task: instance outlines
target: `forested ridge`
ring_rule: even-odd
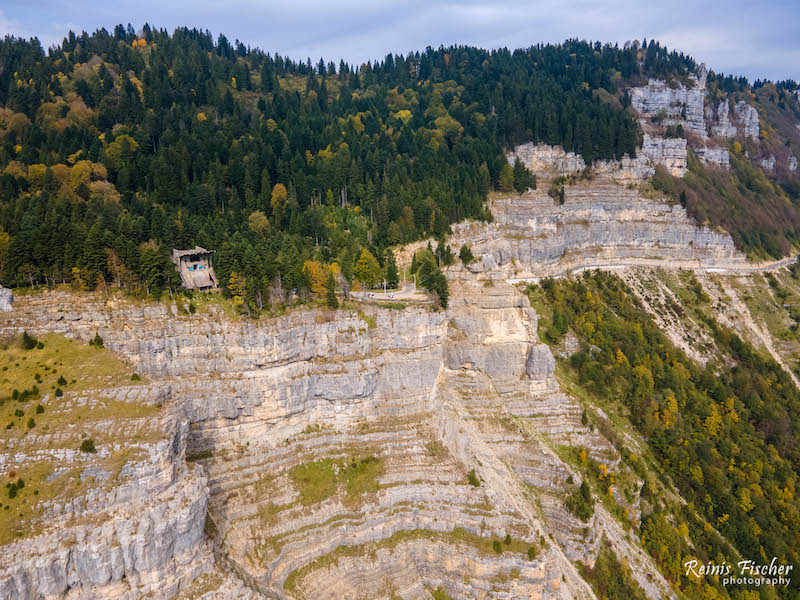
[[[685,309],[708,326],[721,359],[700,366],[674,346],[619,277],[598,271],[574,280],[546,280],[526,290],[535,305],[548,307],[541,312],[540,331],[544,341],[555,345],[571,330],[580,342],[580,348],[564,366],[594,399],[612,399],[624,406],[629,420],[647,442],[659,468],[648,473],[643,462],[623,450],[623,461],[646,482],[638,489],[643,511],[636,533],[668,579],[687,593],[687,597],[748,599],[756,597],[744,586],[723,586],[715,579],[698,580],[686,574],[684,562],[695,557],[702,563],[735,564],[743,558],[766,564],[775,556],[780,563],[797,564],[800,527],[800,501],[794,492],[800,466],[800,419],[800,392],[776,361],[763,358],[751,345],[704,313],[710,301],[692,272],[685,274]],[[788,589],[771,588],[766,597],[798,598],[798,582],[794,579]],[[685,502],[673,503],[663,490],[675,485]]]
[[[3,283],[14,285],[70,280],[87,289],[110,282],[155,294],[178,283],[167,257],[172,249],[199,245],[215,251],[215,266],[226,290],[232,273],[236,275],[250,308],[257,312],[270,289],[306,289],[312,285],[306,263],[337,269],[348,281],[365,250],[385,268],[386,247],[430,235],[443,238],[452,223],[467,217],[488,218],[482,204],[491,187],[514,185],[503,151],[522,140],[559,144],[589,160],[635,154],[640,132],[620,83],[645,76],[685,75],[695,67],[690,59],[651,42],[641,62],[635,50],[575,41],[514,51],[455,47],[426,50],[354,67],[347,64],[297,62],[196,30],[178,29],[171,34],[145,26],[140,33],[118,25],[112,33],[70,34],[60,46],[44,51],[37,40],[0,40],[0,204]],[[601,89],[621,99],[611,103]],[[518,166],[517,179],[530,177]]]

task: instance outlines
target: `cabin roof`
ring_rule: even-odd
[[[212,252],[198,246],[193,249],[186,250],[182,250],[172,249],[172,258],[175,259],[185,256],[202,254],[206,254],[210,255]]]

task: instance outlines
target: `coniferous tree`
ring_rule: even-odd
[[[387,287],[391,289],[397,288],[399,284],[399,274],[396,263],[394,254],[391,250],[387,250],[385,276]]]
[[[506,162],[501,169],[498,181],[498,186],[501,191],[506,192],[510,192],[514,190],[514,170],[511,165]]]
[[[326,304],[329,309],[337,309],[339,306],[338,299],[336,295],[336,279],[332,270],[328,269],[328,278],[326,284]]]

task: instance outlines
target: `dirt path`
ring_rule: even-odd
[[[506,281],[513,285],[526,282],[537,283],[542,279],[547,278],[557,279],[580,273],[585,271],[598,270],[619,271],[635,267],[647,267],[654,268],[658,267],[673,270],[682,270],[713,273],[745,274],[755,272],[765,272],[777,270],[785,267],[798,261],[798,257],[787,257],[779,260],[761,263],[743,263],[738,265],[724,266],[700,266],[689,263],[684,264],[666,260],[634,260],[622,262],[591,264],[568,268],[561,272],[553,275],[540,276],[523,278],[510,278]]]

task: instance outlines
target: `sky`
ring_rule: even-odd
[[[369,59],[383,59],[388,53],[403,54],[430,46],[457,44],[493,48],[520,48],[541,42],[556,43],[571,37],[612,43],[647,38],[685,52],[717,72],[772,80],[793,79],[800,82],[800,0],[696,0],[690,8],[686,0],[619,0],[611,3],[586,0],[371,0],[365,3],[354,0],[74,0],[0,0],[0,35],[38,36],[44,46],[59,44],[69,30],[91,32],[103,26],[110,32],[116,23],[131,24],[138,31],[144,23],[171,31],[178,26],[198,27],[263,50],[292,58],[347,62],[358,65]]]

